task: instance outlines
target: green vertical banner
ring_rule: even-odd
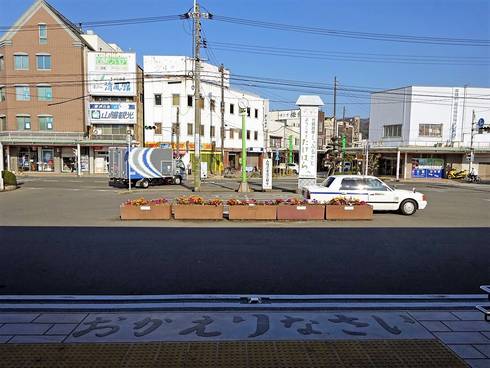
[[[345,158],[346,150],[346,136],[344,135],[342,135],[341,146],[342,144],[342,157]]]
[[[288,140],[289,150],[288,163],[293,163],[293,136],[291,135],[289,135]]]

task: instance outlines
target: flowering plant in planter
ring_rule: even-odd
[[[221,199],[217,198],[212,198],[214,199],[210,199],[205,202],[206,205],[218,206],[222,206],[223,205],[223,201]]]
[[[327,204],[328,205],[352,206],[362,205],[366,205],[367,203],[356,198],[340,196],[339,196],[330,200]]]
[[[258,201],[255,199],[240,199],[232,198],[227,201],[229,208],[229,220],[266,220],[271,221],[276,220],[276,208],[275,201]]]
[[[123,204],[126,206],[143,206],[160,205],[167,204],[168,200],[165,198],[160,198],[148,200],[142,197],[137,199],[132,200],[128,200]]]
[[[258,205],[262,204],[262,203],[254,199],[240,199],[232,198],[227,201],[227,205],[232,206],[238,206],[243,205],[241,206],[252,205]]]
[[[206,200],[202,197],[194,195],[190,196],[180,196],[175,200],[175,204],[173,206],[172,205],[175,219],[190,220],[219,220],[223,218],[223,203],[221,199],[217,198]]]
[[[371,206],[364,201],[355,198],[339,196],[334,198],[327,203],[326,208],[326,220],[371,220],[373,215],[373,211]]]
[[[320,204],[315,201],[309,201],[303,198],[292,197],[285,200],[281,199],[275,201],[279,205],[278,207],[277,218],[280,220],[324,220],[325,206]]]
[[[148,200],[144,198],[140,198],[132,200],[128,200],[120,206],[120,218],[123,220],[169,220],[171,215],[170,206],[167,199],[163,198]]]

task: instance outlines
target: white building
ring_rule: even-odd
[[[468,155],[472,146],[475,153],[475,167],[482,176],[490,175],[490,118],[490,88],[452,87],[432,87],[411,86],[402,88],[373,93],[371,97],[371,109],[369,131],[369,142],[373,150],[384,154],[379,173],[396,175],[396,156],[399,150],[403,157],[398,160],[399,175],[417,177],[424,174],[417,168],[421,160],[434,168],[441,165],[443,170],[451,166],[458,168],[468,168]],[[477,121],[484,121],[483,129],[479,129]]]
[[[192,58],[181,56],[144,56],[145,122],[145,146],[171,145],[176,148],[177,140],[177,131],[181,131],[178,138],[180,154],[191,153],[194,149],[194,93],[192,77],[194,62]],[[241,118],[238,103],[242,98],[248,101],[246,123],[247,166],[260,168],[262,154],[264,147],[264,123],[268,110],[268,101],[256,95],[236,90],[230,87],[230,72],[224,70],[224,92],[225,112],[224,167],[239,168],[242,144],[241,137]],[[211,170],[216,169],[221,157],[221,74],[218,67],[207,63],[201,63],[201,93],[204,102],[201,113],[201,160],[207,162]]]

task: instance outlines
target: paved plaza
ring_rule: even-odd
[[[353,311],[346,309],[334,311],[305,311],[291,310],[271,311],[267,310],[243,311],[238,310],[226,312],[205,310],[189,312],[168,311],[162,312],[151,311],[87,312],[60,312],[0,313],[0,342],[6,344],[37,344],[120,343],[177,342],[286,341],[361,341],[420,340],[422,344],[428,340],[438,340],[473,368],[490,367],[490,323],[484,321],[481,313],[470,310],[387,310],[371,310]]]

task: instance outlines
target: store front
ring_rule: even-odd
[[[38,153],[38,147],[16,147],[11,150],[11,155],[16,155],[17,159],[17,171],[20,172],[38,171],[39,164]]]
[[[94,147],[94,173],[97,174],[101,174],[108,173],[109,156],[107,147]]]

